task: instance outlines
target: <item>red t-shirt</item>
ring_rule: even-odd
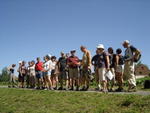
[[[42,71],[43,69],[43,62],[38,62],[37,64],[36,62],[35,69],[37,71]]]
[[[72,56],[68,58],[67,61],[68,63],[72,63],[72,65],[68,65],[70,66],[68,67],[75,68],[77,67],[79,62],[79,58],[75,56],[74,57]]]

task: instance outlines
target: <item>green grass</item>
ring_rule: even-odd
[[[46,91],[28,90],[18,89],[14,89],[0,88],[0,113],[149,113],[150,109],[150,96],[129,95],[125,95],[107,94],[96,93],[84,92],[62,92]]]

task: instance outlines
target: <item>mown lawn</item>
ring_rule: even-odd
[[[149,113],[150,111],[150,96],[129,95],[106,94],[86,92],[62,92],[46,91],[28,90],[18,89],[14,89],[0,88],[0,113]]]

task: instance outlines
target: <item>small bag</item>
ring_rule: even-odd
[[[111,80],[115,77],[114,76],[111,71],[107,71],[105,74],[105,78],[106,77],[110,80]]]

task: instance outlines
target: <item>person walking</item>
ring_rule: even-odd
[[[98,73],[99,78],[98,76],[99,80],[99,86],[102,86],[102,89],[99,90],[101,91],[101,90],[105,93],[108,92],[107,85],[107,79],[105,75],[108,70],[109,72],[110,68],[109,57],[107,52],[105,52],[105,49],[103,44],[99,44],[97,47],[97,54],[98,52],[97,60],[98,58],[97,64],[97,68],[96,66]]]
[[[128,89],[129,93],[131,91],[136,91],[136,78],[134,73],[135,71],[135,61],[137,57],[138,56],[140,55],[140,51],[136,48],[133,46],[129,44],[131,43],[127,40],[126,39],[123,43],[123,47],[126,48],[125,53],[125,57],[124,55],[125,60],[124,73],[123,78],[124,76],[124,80],[127,80],[129,85]]]

